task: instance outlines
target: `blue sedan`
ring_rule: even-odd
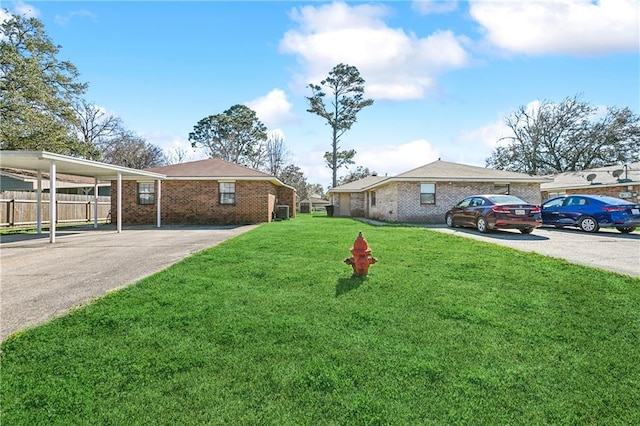
[[[600,227],[614,227],[622,233],[631,233],[640,225],[640,204],[634,203],[614,197],[599,195],[574,194],[556,197],[544,202],[541,206],[543,224],[561,228],[566,226],[577,227],[586,232],[597,232]]]

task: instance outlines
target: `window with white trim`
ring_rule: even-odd
[[[155,200],[155,186],[153,182],[138,182],[137,187],[138,191],[137,192],[137,199],[139,205],[150,205],[154,204]]]
[[[219,182],[219,203],[221,204],[230,205],[235,204],[235,182]]]
[[[376,191],[371,191],[370,194],[370,204],[371,206],[375,206],[376,204]]]
[[[435,200],[436,184],[434,183],[421,183],[420,186],[420,204],[435,204]]]

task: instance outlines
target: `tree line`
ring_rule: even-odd
[[[0,24],[0,150],[43,150],[140,169],[183,161],[186,153],[180,149],[167,156],[162,149],[125,127],[121,119],[84,99],[88,85],[78,81],[79,72],[72,63],[57,59],[60,48],[51,41],[39,19],[6,13],[11,16]],[[523,106],[504,119],[509,134],[500,140],[485,164],[489,167],[537,175],[579,170],[611,164],[638,161],[640,156],[640,120],[629,108],[608,107],[605,112],[575,96],[556,103],[546,101],[534,108]],[[188,137],[192,147],[204,149],[209,157],[216,157],[267,172],[296,188],[301,199],[315,194],[324,195],[322,185],[308,183],[302,170],[293,163],[281,132],[268,130],[248,106],[237,104],[220,113],[209,115],[197,121]],[[360,164],[338,179],[338,170],[354,165],[355,149],[342,149],[342,137],[354,125],[361,110],[373,104],[373,99],[364,98],[365,82],[355,66],[341,63],[335,66],[319,84],[308,84],[312,95],[306,97],[308,112],[323,118],[331,130],[330,149],[323,156],[324,163],[332,172],[332,187],[376,174]]]

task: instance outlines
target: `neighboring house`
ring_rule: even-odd
[[[471,195],[492,193],[509,194],[517,196],[528,202],[536,204],[541,203],[540,184],[551,180],[538,176],[454,163],[439,160],[395,176],[389,177],[371,176],[330,189],[328,193],[334,205],[334,216],[364,217],[392,222],[425,223],[443,223],[445,212],[463,198]]]
[[[574,172],[568,172],[559,174],[551,177],[553,181],[541,185],[542,199],[546,200],[558,195],[579,193],[584,194],[596,194],[607,195],[628,200],[634,202],[640,202],[640,163],[631,163],[624,165],[616,165]]]
[[[327,206],[331,204],[331,202],[325,199],[318,196],[312,196],[307,199],[303,200],[299,202],[299,211],[303,213],[308,213],[319,210],[324,210]]]
[[[122,223],[151,224],[156,223],[157,211],[157,197],[160,196],[161,223],[166,224],[244,224],[268,222],[274,219],[279,211],[278,218],[282,218],[282,211],[286,212],[287,217],[295,217],[296,195],[295,189],[284,184],[272,175],[216,158],[145,169],[145,171],[161,174],[167,176],[160,181],[122,181]],[[117,193],[117,182],[112,181],[112,213],[115,212]]]
[[[0,168],[0,191],[36,191],[38,183],[37,171],[11,168]],[[66,194],[89,195],[94,195],[94,189],[96,185],[95,179],[88,177],[63,174],[56,174],[56,187],[57,193]],[[109,181],[97,181],[98,196],[110,196],[111,185]],[[49,172],[42,172],[42,192],[49,192],[50,184]]]

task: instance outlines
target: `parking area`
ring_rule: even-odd
[[[114,227],[109,225],[94,229],[90,227],[58,231],[57,243],[49,244],[48,234],[8,235],[0,237],[0,341],[13,332],[48,321],[109,292],[128,285],[165,268],[196,252],[255,228],[258,225],[238,226],[226,226],[140,227],[117,233]]]
[[[640,277],[640,232],[636,231],[629,234],[623,234],[614,229],[603,228],[598,233],[587,233],[574,228],[557,229],[552,227],[544,227],[538,228],[531,234],[525,235],[516,230],[497,230],[487,234],[481,234],[476,230],[468,228],[448,228],[443,225],[428,228],[441,232],[493,243],[524,251],[533,252],[552,257],[563,259],[573,263],[607,270],[635,277]]]

